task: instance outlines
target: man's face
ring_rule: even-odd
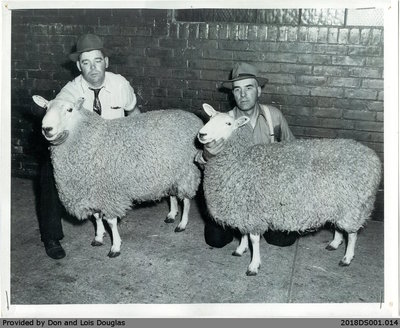
[[[246,79],[233,82],[233,89],[232,91],[238,108],[243,111],[247,111],[254,108],[261,94],[261,87],[259,87],[257,80],[253,78]]]
[[[91,51],[82,53],[77,64],[78,69],[81,71],[83,77],[91,86],[96,87],[100,87],[104,81],[105,77],[105,71],[108,66],[108,57],[104,57],[103,53],[99,50],[93,50]]]

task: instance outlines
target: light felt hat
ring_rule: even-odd
[[[103,42],[97,35],[91,34],[86,34],[84,35],[80,36],[77,42],[76,49],[76,51],[70,54],[69,57],[71,60],[75,62],[79,60],[79,56],[84,52],[86,52],[94,50],[99,50],[103,52],[104,56],[108,56],[109,52],[109,50],[104,47]]]
[[[267,78],[260,77],[258,69],[254,66],[250,64],[242,62],[238,63],[236,63],[232,71],[232,78],[229,80],[222,82],[221,86],[228,89],[232,89],[232,82],[250,78],[253,78],[257,80],[260,87],[262,87],[268,82]]]

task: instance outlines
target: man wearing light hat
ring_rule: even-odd
[[[97,35],[91,34],[85,34],[78,39],[75,52],[71,53],[69,57],[72,61],[76,62],[77,67],[81,74],[73,80],[69,82],[64,86],[56,97],[56,99],[74,102],[80,97],[84,98],[83,108],[94,111],[105,119],[112,119],[124,117],[125,113],[140,113],[136,106],[136,96],[133,89],[130,84],[123,76],[106,71],[109,65],[109,51],[104,47],[103,42]],[[41,193],[39,209],[39,225],[41,234],[41,238],[44,243],[46,252],[48,256],[54,259],[62,259],[66,254],[60,243],[63,236],[61,220],[64,211],[59,199],[55,184],[52,165],[49,159],[41,167]]]
[[[273,142],[290,141],[295,139],[282,113],[276,107],[259,104],[259,98],[261,95],[261,89],[269,80],[260,76],[256,67],[250,64],[241,62],[236,64],[232,71],[232,79],[222,82],[222,87],[232,90],[236,105],[228,114],[236,118],[246,116],[250,118],[250,123],[253,129],[253,138],[254,144],[268,144]],[[219,248],[224,246],[233,240],[233,232],[229,228],[225,229],[210,220],[205,223],[205,240],[208,245]],[[267,231],[264,235],[268,243],[280,246],[288,246],[294,243],[298,235],[296,232]],[[224,148],[224,140],[221,139],[205,145],[203,151],[198,153],[196,160],[199,164],[205,165],[209,159],[219,153]]]

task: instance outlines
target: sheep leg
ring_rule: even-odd
[[[348,242],[347,244],[345,256],[343,258],[339,263],[340,266],[349,266],[351,262],[354,257],[355,246],[357,238],[357,232],[353,233],[348,233]]]
[[[248,249],[248,234],[243,234],[241,238],[240,244],[239,245],[236,249],[232,254],[234,256],[242,256]]]
[[[164,221],[164,222],[169,223],[173,223],[175,220],[175,218],[178,213],[178,206],[177,197],[175,196],[170,196],[170,211],[167,215],[167,217]]]
[[[334,238],[326,247],[326,249],[330,251],[335,250],[339,247],[340,244],[342,244],[344,238],[343,237],[343,233],[335,229]]]
[[[105,243],[103,243],[103,239],[105,232],[105,230],[102,218],[100,214],[101,213],[94,213],[93,217],[94,216],[96,220],[96,230],[95,237],[91,244],[93,246],[101,246]]]
[[[186,198],[184,198],[183,201],[183,211],[181,220],[179,224],[175,229],[175,232],[181,232],[185,230],[188,222],[188,218],[190,207],[190,199]]]
[[[248,276],[252,276],[257,275],[259,269],[261,265],[260,252],[260,235],[258,234],[250,234],[250,239],[252,246],[252,259],[250,264],[246,273]]]
[[[112,258],[119,256],[120,254],[121,239],[118,231],[118,227],[117,225],[118,221],[116,217],[111,219],[107,219],[107,221],[111,229],[112,235],[112,246],[110,251],[108,255],[111,259]]]

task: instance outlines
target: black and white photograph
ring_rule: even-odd
[[[388,317],[398,312],[398,209],[398,97],[398,43],[389,31],[398,2],[380,1],[364,3],[329,2],[329,6],[263,2],[213,4],[160,2],[140,5],[130,1],[95,5],[36,2],[19,4],[12,1],[3,5],[3,47],[9,50],[8,70],[3,68],[2,121],[2,146],[9,160],[3,162],[2,221],[2,281],[1,304],[3,317],[119,317],[284,317],[331,316]],[[391,32],[398,36],[397,24]]]

